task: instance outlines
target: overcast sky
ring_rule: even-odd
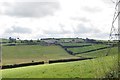
[[[0,0],[0,37],[2,37],[7,38],[11,36],[11,37],[15,38],[19,37],[21,39],[37,39],[51,37],[51,38],[56,37],[54,38],[70,37],[68,38],[75,37],[87,38],[102,39],[108,39],[111,27],[112,18],[113,18],[115,4],[113,4],[111,0],[18,0],[9,0],[11,1],[4,0]]]

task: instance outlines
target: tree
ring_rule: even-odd
[[[9,37],[9,42],[11,43],[15,42],[16,44],[16,39],[15,39],[11,37]]]
[[[40,42],[39,38],[37,41],[38,42]]]
[[[31,44],[33,41],[34,40],[30,40]]]
[[[24,40],[24,43],[28,43],[29,41],[28,40]]]

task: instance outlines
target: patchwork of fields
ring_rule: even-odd
[[[90,60],[80,61],[64,63],[48,64],[36,66],[24,67],[20,68],[8,69],[2,71],[3,73],[3,78],[102,78],[104,77],[112,71],[115,70],[117,71],[118,63],[117,65],[118,57],[116,52],[114,55],[110,56],[102,57]],[[112,54],[112,52],[109,53]]]
[[[108,45],[104,44],[88,43],[83,42],[83,43],[68,42],[64,42],[65,40],[66,39],[62,39],[61,43],[53,44],[49,44],[45,43],[45,45],[35,44],[30,45],[32,44],[27,45],[23,43],[16,43],[20,45],[14,45],[10,46],[8,45],[4,45],[2,46],[2,50],[3,56],[2,54],[3,61],[3,65],[15,64],[28,63],[32,63],[42,61],[47,62],[45,61],[56,60],[70,59],[79,58],[93,58],[95,59],[83,60],[71,62],[56,63],[52,64],[47,64],[22,67],[6,69],[3,69],[2,72],[3,80],[5,79],[3,78],[100,78],[107,77],[111,71],[116,73],[112,73],[116,76],[117,72],[118,62],[118,48],[116,47],[112,47],[110,51],[108,56],[105,56],[105,55],[108,51],[109,50]],[[72,52],[72,54],[68,53],[71,52]],[[73,54],[78,53],[75,55]]]

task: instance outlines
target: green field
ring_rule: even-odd
[[[3,42],[9,42],[9,40],[7,39],[0,38],[0,41]]]
[[[30,62],[43,61],[48,61],[52,59],[60,59],[69,58],[88,57],[98,57],[93,59],[80,61],[69,62],[57,63],[51,64],[47,64],[31,66],[15,68],[7,69],[3,69],[2,72],[2,77],[5,78],[103,78],[107,76],[111,73],[116,77],[118,64],[118,49],[117,47],[113,47],[110,51],[108,56],[106,56],[104,55],[108,52],[109,48],[98,50],[81,54],[77,54],[74,56],[71,55],[64,50],[61,46],[53,45],[45,46],[44,44],[43,46],[38,44],[36,45],[23,45],[19,44],[21,45],[11,46],[7,46],[3,45],[2,47],[2,51],[3,65],[12,64],[26,63]],[[61,45],[66,46],[79,46],[86,45],[90,45],[92,46],[88,46],[73,48],[67,48],[67,50],[69,50],[75,53],[81,53],[87,51],[93,50],[105,47],[107,47],[107,45],[100,44],[84,43],[60,43]]]
[[[92,50],[97,49],[104,47],[107,47],[107,45],[97,44],[93,44],[92,46],[88,46],[75,48],[67,48],[67,50],[72,51],[74,53],[82,53],[83,52]]]
[[[2,70],[3,76],[3,78],[101,78],[105,77],[111,72],[114,70],[117,71],[118,63],[117,65],[118,61],[118,55],[116,54],[117,55],[103,57],[90,60],[79,61],[73,62],[64,63],[48,64],[43,65],[33,66],[18,68]]]
[[[80,46],[87,45],[91,45],[91,43],[61,43],[62,46]]]
[[[3,58],[2,56],[3,60],[3,64],[9,64],[22,63],[26,62],[39,61],[46,60],[44,61],[51,59],[57,59],[68,58],[72,58],[75,56],[70,55],[63,49],[59,46],[54,46],[56,45],[51,46],[47,46],[33,45],[20,45],[18,46],[3,46],[2,49],[3,56],[2,54]]]
[[[110,54],[111,56],[115,54],[116,53],[118,53],[118,47],[115,47],[111,49],[110,48],[99,50],[91,52],[81,54],[77,54],[76,56],[89,57],[104,57],[106,54],[107,52],[109,56]],[[107,51],[110,50],[110,52]]]

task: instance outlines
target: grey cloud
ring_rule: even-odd
[[[114,5],[113,3],[117,1],[118,0],[102,0],[105,4]]]
[[[49,15],[54,15],[54,12],[60,8],[60,6],[58,2],[57,1],[55,2],[36,2],[32,1],[34,2],[16,2],[13,4],[7,3],[5,3],[10,5],[4,5],[5,7],[5,11],[6,12],[2,13],[10,16],[23,17],[43,17]]]
[[[91,33],[97,33],[101,31],[97,29],[90,27],[92,28],[88,27],[87,27],[83,24],[77,24],[79,25],[75,28],[73,28],[75,34],[79,34],[80,32],[80,34]]]
[[[71,31],[67,30],[64,29],[65,26],[63,24],[59,24],[59,25],[61,29],[62,33],[71,33]]]
[[[64,30],[60,29],[62,30],[44,30],[42,31],[46,34],[61,34],[72,33],[70,31]]]
[[[90,7],[84,6],[86,7],[82,7],[83,10],[91,13],[94,13],[102,11],[102,9],[98,7]]]
[[[65,34],[72,33],[68,30],[65,30],[64,27],[66,27],[62,24],[59,24],[60,29],[58,30],[51,30],[53,29],[49,30],[44,30],[42,31],[46,34]]]
[[[32,30],[28,28],[17,26],[12,26],[11,28],[6,30],[5,33],[22,33],[20,34],[32,33]]]
[[[109,38],[109,33],[105,33],[99,32],[101,33],[96,33],[95,36],[96,38],[107,39]]]
[[[90,22],[90,20],[84,17],[71,17],[72,20],[76,20],[84,22]]]

